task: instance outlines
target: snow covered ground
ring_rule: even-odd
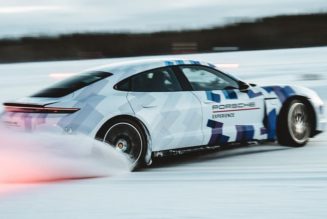
[[[0,183],[0,218],[152,218],[327,218],[327,134],[322,134],[310,142],[305,148],[288,148],[273,144],[238,148],[199,155],[188,156],[161,162],[140,172],[128,173],[122,168],[118,175],[108,177],[63,181],[50,181],[46,183]],[[221,65],[223,70],[227,71],[250,82],[265,84],[284,83],[304,85],[315,90],[327,101],[327,47],[316,48],[260,51],[185,55],[178,57],[204,60]],[[28,63],[0,65],[0,101],[24,96],[53,82],[53,76],[77,72],[87,68],[116,61],[122,59],[103,59],[97,60],[54,62]],[[81,166],[80,172],[84,179],[90,172],[90,168],[103,168],[104,163],[86,163],[74,153],[73,159],[79,160],[72,165],[73,160],[68,164],[59,164],[56,165],[76,172],[76,163]],[[54,168],[53,162],[61,162],[61,159],[51,159]],[[46,165],[47,160],[43,160],[39,165]],[[17,173],[22,174],[24,165]],[[1,166],[0,171],[9,167]],[[1,138],[0,146],[4,143]],[[70,171],[64,171],[66,175]]]

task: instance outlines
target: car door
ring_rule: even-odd
[[[185,76],[189,82],[195,94],[201,102],[203,115],[203,126],[204,139],[203,144],[214,145],[224,144],[228,142],[235,142],[249,141],[255,139],[262,139],[267,135],[263,132],[264,106],[264,99],[262,93],[255,87],[241,91],[239,88],[239,82],[230,76],[210,67],[194,65],[182,66],[179,67],[181,71]]]
[[[151,134],[152,146],[152,151],[159,151],[201,145],[203,141],[202,124],[202,109],[201,104],[197,97],[190,91],[184,91],[173,70],[169,67],[165,67],[144,72],[130,78],[131,87],[127,97],[130,104],[136,116],[144,122]]]

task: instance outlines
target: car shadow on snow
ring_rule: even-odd
[[[272,144],[268,145],[261,145],[239,146],[227,146],[219,148],[219,149],[203,151],[191,152],[185,154],[173,156],[169,156],[160,158],[155,158],[151,166],[146,169],[162,168],[171,167],[176,167],[176,165],[183,165],[191,163],[207,162],[219,159],[226,159],[233,158],[238,156],[242,156],[263,153],[269,153],[286,150],[293,149],[292,147],[280,146],[276,144]]]

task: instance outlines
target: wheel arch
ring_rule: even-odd
[[[124,114],[122,115],[118,115],[111,118],[106,121],[99,129],[96,133],[95,135],[95,139],[102,141],[104,138],[107,130],[110,126],[112,124],[116,122],[118,122],[124,119],[127,119],[136,123],[141,127],[144,132],[146,138],[147,144],[145,159],[146,164],[147,163],[151,162],[152,147],[151,140],[151,136],[149,131],[145,124],[139,119],[136,117],[129,115]]]
[[[310,114],[312,117],[312,124],[311,122],[312,127],[310,137],[313,137],[316,129],[317,127],[317,116],[313,105],[310,101],[308,97],[303,96],[299,95],[294,95],[285,100],[283,103],[277,118],[277,128],[281,125],[280,122],[280,115],[283,109],[284,110],[288,105],[288,104],[294,100],[297,100],[301,101],[307,105],[309,109],[310,113]]]

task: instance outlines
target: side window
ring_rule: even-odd
[[[180,68],[190,83],[194,91],[200,91],[217,90],[232,89],[236,89],[239,87],[238,82],[227,76],[226,75],[208,67],[200,66],[181,66]]]
[[[180,84],[173,71],[169,68],[159,68],[161,69],[156,69],[145,72],[139,74],[123,80],[117,84],[114,88],[121,91],[147,92],[167,92],[182,91],[182,88]]]
[[[181,85],[180,84],[173,71],[169,68],[160,68],[162,69],[157,69],[148,71],[131,77],[130,82],[130,90],[136,92],[167,92],[182,91]]]
[[[130,78],[126,78],[128,79],[125,79],[121,81],[117,84],[116,84],[114,88],[120,91],[130,91]]]

